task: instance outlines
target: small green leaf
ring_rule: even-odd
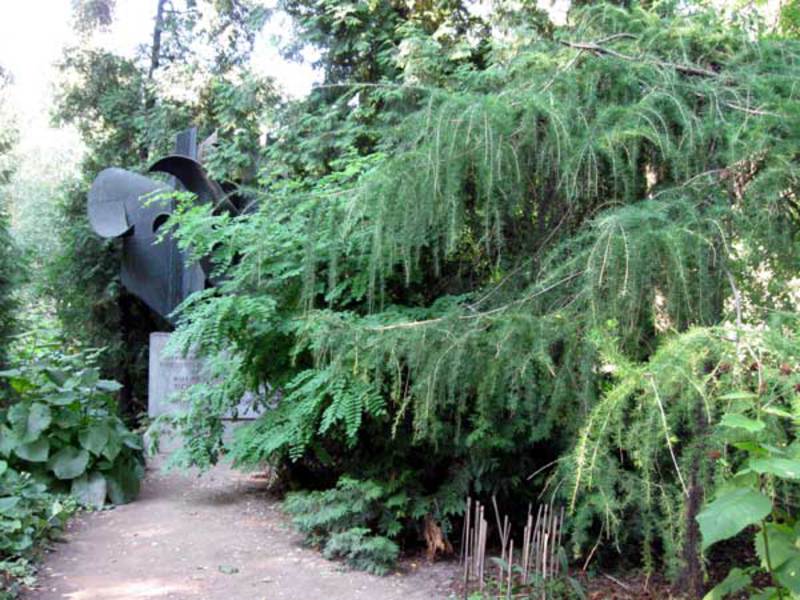
[[[776,587],[768,587],[755,592],[750,595],[750,600],[773,600],[781,598]]]
[[[29,434],[38,437],[50,424],[52,420],[51,410],[47,405],[40,403],[33,403],[30,407],[27,422],[27,429]]]
[[[119,434],[115,430],[110,430],[108,440],[102,452],[103,456],[110,461],[114,461],[121,450],[122,446]]]
[[[13,496],[11,497],[6,497],[0,498],[0,515],[5,515],[10,516],[13,514],[17,514],[13,511],[19,503],[23,500],[18,496]]]
[[[117,381],[111,380],[100,379],[96,384],[96,388],[102,391],[113,393],[117,392],[124,387],[119,383]]]
[[[763,474],[771,474],[784,479],[800,479],[800,460],[776,457],[758,458],[749,460],[749,468],[756,472]]]
[[[753,454],[763,454],[766,448],[761,444],[757,442],[753,441],[743,441],[741,442],[736,442],[732,443],[732,446],[740,450]]]
[[[79,427],[81,418],[79,411],[68,408],[64,409],[60,409],[55,411],[53,422],[54,425],[62,429],[71,429]]]
[[[49,455],[50,445],[47,438],[42,437],[35,441],[17,446],[14,450],[15,454],[20,458],[26,461],[34,463],[38,463],[47,462]]]
[[[83,474],[88,466],[89,458],[89,454],[86,450],[69,447],[64,447],[51,458],[50,465],[57,478],[64,480],[73,479]]]
[[[781,524],[768,523],[765,530],[767,535],[769,545],[770,559],[773,568],[777,568],[796,555],[800,552],[796,545],[797,537],[794,531],[790,526]],[[763,532],[761,530],[754,536],[756,552],[761,561],[762,568],[767,568],[766,554],[764,548]]]
[[[744,589],[751,584],[751,577],[739,568],[733,568],[725,578],[703,597],[703,600],[723,600],[727,595],[736,593]]]
[[[0,455],[7,457],[12,453],[14,449],[19,443],[16,434],[10,429],[4,426],[0,426]]]
[[[762,444],[762,448],[767,451],[770,455],[775,456],[787,456],[787,447],[778,447],[770,444],[764,443],[766,444]]]
[[[23,394],[28,391],[36,387],[29,379],[23,376],[19,377],[15,377],[11,376],[9,380],[11,386],[17,393]]]
[[[79,381],[80,385],[90,387],[96,386],[99,380],[99,371],[95,368],[91,368],[80,372],[79,377]]]
[[[71,493],[78,501],[81,505],[101,509],[105,503],[107,492],[107,484],[106,479],[100,472],[94,472],[89,475],[85,474],[73,480],[71,488]]]
[[[757,395],[751,392],[743,392],[731,392],[721,395],[719,399],[726,400],[736,400],[753,399],[757,398]]]
[[[5,461],[0,460],[0,476],[1,476],[7,471],[8,467],[8,463]]]
[[[762,409],[764,413],[770,414],[777,417],[791,419],[795,419],[795,416],[789,412],[784,410],[772,407],[766,407]]]
[[[135,450],[142,450],[143,446],[139,435],[129,432],[125,432],[122,436],[122,440],[124,445],[129,448]]]
[[[726,413],[721,419],[720,424],[725,427],[743,429],[749,432],[754,433],[763,430],[766,425],[761,421],[750,418],[740,414],[730,414]]]
[[[572,577],[567,577],[567,580],[576,598],[580,600],[586,600],[586,595],[582,585],[578,580]]]
[[[703,538],[702,550],[717,542],[735,536],[748,526],[757,523],[766,517],[772,511],[772,504],[769,498],[753,489],[746,488],[733,490],[719,497],[706,507],[696,518],[701,530]]]
[[[95,455],[99,456],[105,448],[108,442],[111,430],[105,423],[102,422],[93,423],[87,428],[83,430],[79,433],[79,439],[81,446]]]
[[[40,435],[50,424],[52,420],[50,409],[48,406],[40,403],[34,403],[30,405],[21,402],[14,405],[8,410],[7,417],[18,439],[18,443],[26,443],[35,441]]]
[[[50,381],[58,386],[62,386],[65,382],[67,378],[67,374],[64,370],[51,367],[43,369],[44,374]]]
[[[795,547],[795,554],[780,567],[775,569],[775,575],[779,583],[781,584],[792,592],[793,597],[800,595],[800,553]]]
[[[65,390],[58,393],[49,395],[47,399],[50,404],[56,406],[67,406],[79,401],[79,396],[73,391]]]

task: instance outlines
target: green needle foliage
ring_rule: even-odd
[[[397,518],[397,509],[406,507],[410,499],[403,489],[403,481],[388,487],[374,481],[358,481],[342,477],[334,489],[307,493],[295,493],[288,496],[284,506],[287,512],[292,515],[295,526],[306,535],[307,544],[322,545],[324,555],[328,558],[344,558],[351,566],[384,575],[397,558],[399,551],[398,545],[385,536],[396,536],[402,527]],[[378,530],[381,535],[374,535],[374,530]]]
[[[343,148],[307,123],[303,149],[333,156],[322,174],[296,170],[296,149],[285,146],[294,124],[287,121],[263,159],[260,184],[245,191],[259,201],[258,211],[235,219],[189,205],[172,222],[187,251],[212,255],[222,283],[186,302],[174,344],[178,351],[198,350],[211,358],[210,369],[225,380],[191,391],[191,409],[182,420],[188,440],[182,459],[208,465],[222,448],[220,418],[250,389],[271,407],[259,421],[239,432],[229,451],[239,464],[275,463],[302,479],[310,473],[390,481],[413,474],[436,519],[447,519],[465,493],[500,491],[526,502],[546,481],[543,473],[526,486],[524,478],[555,459],[563,463],[548,491],[565,496],[573,512],[573,539],[578,552],[601,533],[621,542],[644,544],[646,565],[688,546],[679,515],[692,516],[684,497],[708,479],[699,439],[721,412],[720,397],[742,382],[713,387],[707,379],[732,352],[722,324],[762,322],[764,307],[791,309],[797,254],[797,161],[799,45],[700,9],[684,10],[660,4],[648,9],[598,5],[575,11],[571,24],[514,45],[496,41],[476,60],[451,70],[429,60],[406,82],[401,75],[379,86],[358,86],[359,109],[370,105],[382,119],[343,121],[343,136],[356,129],[377,142]],[[331,125],[321,116],[317,128],[326,133]]]

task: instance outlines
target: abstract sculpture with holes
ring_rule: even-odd
[[[176,153],[159,160],[149,168],[150,172],[160,172],[170,174],[175,180],[172,186],[123,169],[109,168],[102,171],[94,181],[88,196],[88,217],[93,230],[103,238],[122,238],[121,282],[125,287],[158,314],[168,320],[172,320],[175,308],[192,293],[204,289],[210,284],[209,267],[206,261],[190,263],[171,235],[161,236],[158,231],[175,209],[175,200],[164,193],[176,189],[184,189],[195,194],[198,202],[212,203],[215,212],[224,211],[239,214],[238,200],[209,178],[197,157],[196,130],[191,128],[177,137]]]

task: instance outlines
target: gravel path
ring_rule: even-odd
[[[316,551],[303,548],[262,481],[220,466],[201,477],[163,472],[157,468],[149,470],[140,498],[134,503],[106,511],[79,515],[70,524],[65,535],[66,543],[57,545],[44,559],[39,578],[39,588],[23,596],[27,600],[110,600],[153,599],[260,600],[264,599],[331,600],[424,600],[450,598],[449,585],[453,575],[453,565],[405,563],[400,572],[382,578],[350,570],[337,563],[324,560]]]

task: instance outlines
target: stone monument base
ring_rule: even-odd
[[[181,392],[193,385],[204,381],[202,359],[193,356],[181,357],[164,357],[164,350],[172,334],[164,332],[150,333],[149,348],[148,396],[148,415],[151,419],[166,414],[179,414],[185,410],[185,405],[180,398]],[[261,412],[252,409],[252,396],[248,394],[235,410],[224,417],[233,420],[235,411],[237,420],[251,420],[260,416]]]

